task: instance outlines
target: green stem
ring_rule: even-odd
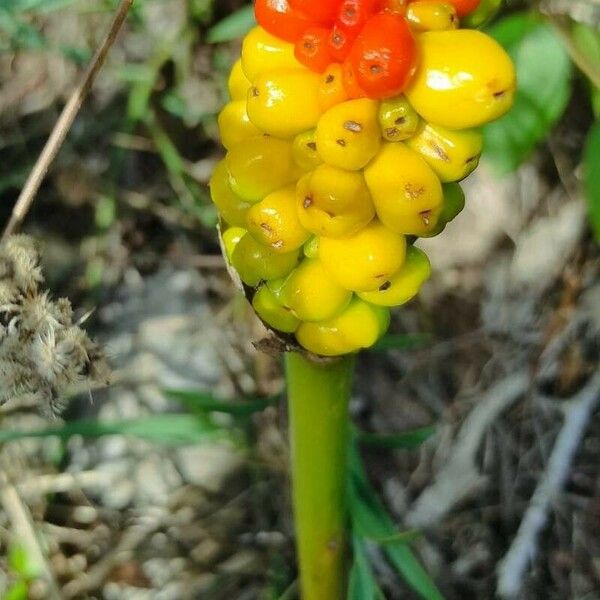
[[[348,409],[355,358],[347,357],[327,363],[317,363],[298,353],[287,353],[286,361],[290,427],[291,463],[294,511],[302,600],[343,600],[346,586],[346,485],[349,424]]]

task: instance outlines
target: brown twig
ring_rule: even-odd
[[[46,597],[52,600],[60,600],[61,596],[51,568],[44,553],[37,535],[31,514],[28,508],[23,502],[17,490],[6,474],[6,468],[0,471],[0,504],[11,522],[15,536],[26,550],[28,556],[40,571],[41,577],[47,586]]]
[[[477,466],[476,458],[487,431],[497,418],[526,392],[530,382],[530,376],[526,370],[511,373],[497,383],[482,396],[464,422],[453,446],[448,453],[448,460],[436,475],[434,482],[421,493],[406,516],[405,521],[408,526],[418,528],[431,527],[441,520],[453,507],[485,482],[485,478]]]
[[[547,464],[544,474],[538,484],[509,549],[499,564],[497,571],[498,575],[497,595],[501,598],[509,599],[522,597],[522,589],[532,561],[538,552],[538,540],[546,525],[551,506],[563,489],[568,480],[573,460],[585,433],[591,417],[600,402],[600,373],[597,373],[577,395],[572,401],[563,404],[564,421]]]
[[[121,0],[110,27],[102,43],[97,50],[81,79],[64,108],[49,137],[15,204],[9,221],[3,233],[1,241],[4,241],[18,229],[32,205],[49,168],[59,151],[82,105],[107,57],[108,52],[114,43],[134,0]]]

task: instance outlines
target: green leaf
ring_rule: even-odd
[[[356,534],[375,540],[386,540],[383,545],[383,549],[392,565],[407,583],[411,587],[425,600],[443,600],[443,597],[414,554],[407,543],[412,534],[408,536],[398,535],[393,522],[370,485],[364,471],[356,445],[352,445],[350,453],[350,509],[353,529]]]
[[[107,423],[89,420],[83,420],[67,423],[61,426],[30,430],[0,430],[0,443],[25,438],[41,438],[55,436],[66,440],[75,435],[80,435],[84,437],[98,437],[117,434],[129,435],[155,442],[171,445],[190,444],[221,439],[234,439],[234,433],[214,425],[193,415],[177,414],[165,414],[141,418],[135,420]]]
[[[218,399],[211,394],[197,391],[168,389],[164,393],[171,399],[182,403],[192,410],[199,410],[203,412],[218,412],[241,417],[249,416],[257,412],[260,412],[277,403],[280,398],[249,399],[243,402],[230,402]]]
[[[417,530],[408,530],[406,531],[397,533],[391,536],[386,537],[382,538],[375,538],[371,541],[373,541],[380,545],[393,544],[409,544],[421,537],[422,533]]]
[[[127,118],[133,123],[143,119],[149,111],[149,105],[153,90],[161,68],[170,57],[170,52],[165,48],[159,48],[153,57],[143,65],[127,64],[122,67],[119,74],[124,80],[133,82],[128,96],[127,107]]]
[[[16,47],[36,50],[40,50],[46,47],[46,42],[42,35],[33,27],[27,23],[18,19],[3,8],[0,8],[0,34],[4,33],[6,37]],[[4,48],[5,45],[2,41],[0,48]]]
[[[572,35],[577,46],[594,65],[596,70],[600,69],[600,32],[590,26],[583,23],[574,22],[572,28]]]
[[[7,9],[13,12],[23,12],[27,11],[48,12],[64,8],[73,4],[80,0],[7,0]]]
[[[570,98],[572,65],[559,35],[549,26],[527,13],[517,13],[506,17],[488,31],[502,44],[514,60],[517,69],[518,85],[514,107],[507,115],[485,127],[485,157],[497,173],[502,174],[516,169],[546,136],[562,115]]]
[[[583,175],[584,181],[584,188],[588,204],[588,209],[591,226],[595,234],[596,239],[600,242],[600,119],[591,129],[588,135],[584,152],[584,171]]]
[[[600,120],[600,89],[596,88],[592,86],[591,89],[591,100],[593,112],[596,118]]]
[[[579,68],[589,79],[596,88],[600,87],[600,31],[582,23],[574,22],[566,35],[568,36],[568,49],[574,62]]]
[[[68,59],[81,66],[85,65],[90,59],[92,55],[91,51],[87,48],[83,48],[65,45],[60,45],[58,48],[63,55]]]
[[[357,438],[358,442],[362,444],[378,448],[387,449],[415,449],[435,434],[437,428],[430,426],[393,434],[382,434],[363,432],[359,432]]]
[[[28,585],[26,581],[21,580],[12,584],[8,589],[3,597],[3,600],[27,600],[29,596],[28,591]]]
[[[206,39],[207,43],[214,44],[229,41],[240,38],[246,34],[255,24],[254,9],[252,5],[248,5],[227,16],[207,31]]]
[[[40,575],[41,570],[39,566],[32,561],[25,548],[20,544],[16,544],[10,548],[8,558],[10,569],[16,574],[26,580],[34,579]]]
[[[102,196],[97,202],[95,210],[95,221],[96,225],[99,229],[106,230],[115,222],[116,218],[117,205],[114,197],[110,196]]]
[[[384,351],[392,349],[401,350],[410,350],[419,349],[424,347],[431,343],[431,336],[428,334],[388,334],[379,340],[371,349],[374,351]]]
[[[354,559],[350,574],[348,596],[348,600],[386,600],[374,577],[368,558],[364,542],[359,536],[354,536],[353,541],[353,551]]]
[[[150,131],[152,139],[160,155],[163,162],[170,173],[180,178],[185,171],[184,166],[184,160],[177,147],[173,142],[166,131],[161,127],[153,115],[148,114],[144,120]]]

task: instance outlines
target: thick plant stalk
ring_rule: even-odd
[[[345,596],[346,568],[346,487],[349,420],[348,409],[354,365],[354,357],[345,357],[333,362],[318,363],[297,352],[286,354],[286,367],[289,409],[293,499],[302,600],[342,600]]]

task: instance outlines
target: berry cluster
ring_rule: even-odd
[[[414,297],[431,272],[427,256],[413,244],[417,238],[437,235],[464,208],[464,195],[458,183],[476,168],[482,148],[480,126],[502,115],[511,107],[516,80],[511,60],[496,42],[478,30],[458,29],[459,19],[473,13],[480,0],[256,0],[257,26],[244,39],[241,58],[233,67],[229,81],[230,100],[218,118],[227,157],[216,166],[211,182],[211,194],[223,221],[223,241],[228,260],[253,293],[253,307],[264,322],[277,331],[294,335],[301,346],[319,355],[336,356],[371,346],[387,330],[390,307],[401,305]]]

